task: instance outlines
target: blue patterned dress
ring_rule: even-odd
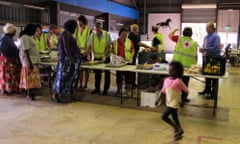
[[[56,70],[56,75],[55,82],[53,88],[54,92],[57,94],[65,95],[70,94],[72,94],[77,88],[80,71],[81,59],[81,55],[80,50],[77,45],[76,41],[72,35],[69,38],[69,46],[70,52],[74,59],[74,63],[72,64],[70,63],[70,59],[67,55],[64,49],[63,40],[63,33],[65,32],[62,32],[60,36],[58,45],[59,53],[59,58]]]

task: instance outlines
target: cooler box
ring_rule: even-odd
[[[141,94],[141,106],[145,106],[143,107],[147,106],[152,108],[156,107],[155,104],[156,100],[159,98],[160,94],[160,92],[158,91],[154,92],[150,92],[142,91]]]

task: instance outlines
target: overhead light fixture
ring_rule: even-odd
[[[97,18],[96,17],[96,21],[99,22],[104,22],[105,20]]]
[[[215,4],[182,4],[182,9],[199,9],[204,8],[202,9],[211,8],[217,8],[217,5]]]
[[[123,26],[125,24],[117,22],[116,25],[121,26]]]
[[[25,4],[24,7],[35,9],[42,10],[46,9],[45,8],[37,6],[29,5]]]
[[[70,13],[70,16],[72,17],[76,17],[79,16],[75,13]]]
[[[0,4],[9,6],[13,3],[3,1],[0,1]]]

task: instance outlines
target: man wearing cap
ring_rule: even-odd
[[[90,49],[92,52],[94,61],[95,60],[99,60],[105,63],[111,62],[110,61],[110,55],[111,39],[110,35],[107,31],[103,30],[102,25],[101,23],[96,23],[96,27],[95,32],[92,33],[90,37]],[[100,93],[101,74],[102,71],[100,70],[94,70],[95,74],[95,88],[92,92],[92,94]],[[110,71],[106,71],[105,69],[105,78],[104,89],[102,93],[102,94],[106,95],[110,86]]]

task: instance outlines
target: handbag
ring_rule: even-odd
[[[202,74],[205,75],[216,75],[221,76],[225,74],[225,68],[226,62],[226,58],[222,56],[216,56],[208,55],[210,56],[205,56],[203,57]]]

